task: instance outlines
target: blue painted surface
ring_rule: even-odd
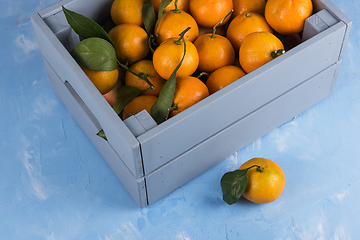
[[[120,239],[184,239],[188,240],[205,239],[359,239],[360,191],[360,39],[359,17],[360,6],[356,0],[347,1],[333,0],[334,4],[353,20],[352,29],[335,90],[330,96],[290,121],[249,145],[152,205],[142,209],[138,207],[51,88],[29,16],[34,13],[58,1],[56,0],[6,0],[0,2],[2,12],[0,16],[0,160],[0,239],[97,239],[101,240]],[[235,169],[251,157],[267,157],[279,163],[286,175],[286,184],[284,192],[275,202],[263,205],[254,204],[243,199],[230,207],[223,202],[219,181],[224,173]]]

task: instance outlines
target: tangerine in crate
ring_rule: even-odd
[[[276,36],[271,33],[267,32],[255,32],[246,36],[243,41],[239,51],[239,61],[241,66],[246,73],[251,72],[267,63],[285,52],[284,47],[282,43]]]
[[[155,50],[153,54],[153,61],[154,67],[157,72],[162,78],[167,79],[169,78],[182,59],[184,52],[184,42],[177,38],[170,38],[165,41],[158,46]],[[186,52],[185,57],[181,65],[176,74],[176,76],[189,76],[193,74],[197,70],[199,63],[199,57],[198,52],[195,46],[191,41],[185,40],[186,48]]]

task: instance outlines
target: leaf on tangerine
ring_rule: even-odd
[[[156,21],[156,16],[154,8],[154,6],[151,0],[146,0],[146,1],[143,6],[142,11],[143,20],[144,24],[144,27],[149,36],[153,33]]]
[[[81,37],[85,39],[88,38],[96,37],[104,39],[111,43],[113,45],[112,41],[105,30],[97,23],[89,18],[85,16],[69,10],[62,6],[63,11],[67,20],[67,21],[72,29]]]
[[[77,62],[82,66],[88,69],[102,71],[109,71],[117,69],[118,66],[115,49],[109,42],[103,39],[94,37],[96,38],[89,38],[85,39],[76,45],[70,53]]]
[[[241,197],[245,190],[247,185],[247,175],[248,169],[244,169],[242,170],[237,170],[230,172],[224,174],[221,180],[221,185],[223,196],[223,200],[229,205],[231,205],[237,202],[240,197]]]
[[[128,103],[132,101],[135,97],[139,96],[141,92],[143,92],[144,91],[131,86],[129,86],[125,85],[118,88],[116,94],[116,100],[113,106],[114,111],[115,109],[116,114],[120,114]]]
[[[159,7],[158,14],[158,21],[155,27],[155,30],[154,33],[156,37],[156,32],[162,17],[164,9],[170,4],[172,0],[162,0]]]

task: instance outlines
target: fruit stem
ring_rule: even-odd
[[[181,43],[181,39],[183,39],[185,34],[186,34],[186,32],[192,27],[187,27],[183,32],[178,35],[180,36],[179,39],[174,42],[175,44],[180,45]],[[185,42],[185,39],[184,40]]]
[[[149,81],[146,75],[142,73],[138,74],[129,69],[128,65],[127,64],[123,64],[119,61],[117,61],[118,65],[127,71],[128,71],[133,74],[137,77],[143,80],[149,84],[149,88],[154,90],[155,88],[153,84]],[[154,76],[150,76],[148,77],[152,77]]]
[[[274,59],[275,58],[285,53],[285,50],[281,49],[277,50],[276,50],[272,52],[271,51],[271,55]]]
[[[252,166],[247,168],[246,170],[248,170],[254,167],[257,167],[256,171],[261,172],[265,171],[264,170],[264,168],[258,165],[252,165]]]
[[[263,172],[264,170],[264,168],[260,166],[259,167],[258,165],[256,170],[259,172]]]
[[[178,0],[175,0],[175,4],[174,2],[175,6],[174,14],[175,13],[180,13],[180,11],[177,6]]]
[[[211,38],[216,38],[215,34],[216,30],[216,27],[224,22],[224,20],[235,10],[232,9],[222,20],[213,27],[213,32],[211,36]]]

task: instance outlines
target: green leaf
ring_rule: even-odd
[[[159,124],[166,120],[173,104],[174,95],[176,86],[176,74],[182,63],[185,57],[186,51],[186,44],[184,38],[184,34],[191,28],[186,28],[180,35],[180,39],[182,40],[184,47],[184,53],[181,60],[177,66],[174,70],[169,78],[161,89],[159,95],[158,99],[155,102],[150,111],[151,115],[155,121]]]
[[[82,41],[78,44],[75,47],[70,53],[79,64],[84,67],[92,70],[107,71],[114,70],[118,67],[115,49],[109,42],[103,39],[99,38],[87,38]]]
[[[227,204],[231,205],[237,202],[238,200],[244,192],[246,188],[247,184],[247,175],[248,169],[243,169],[245,170],[236,170],[232,172],[225,173],[222,178],[221,181],[221,186],[223,195],[223,199]]]
[[[172,0],[162,0],[159,7],[158,14],[158,21],[156,25],[154,33],[156,37],[156,32],[160,22],[163,14],[163,10],[170,4]]]
[[[103,138],[103,139],[107,141],[107,138],[103,129],[101,129],[96,135]]]
[[[156,16],[154,8],[154,6],[151,0],[146,0],[145,4],[143,5],[142,12],[144,27],[149,36],[153,33],[156,21]]]
[[[78,35],[85,39],[88,38],[96,37],[104,39],[108,41],[112,44],[114,43],[112,41],[104,29],[98,24],[94,21],[82,15],[75,12],[69,10],[62,6],[63,11],[70,26]]]
[[[160,91],[158,99],[155,102],[150,111],[151,115],[155,121],[159,124],[166,120],[173,104],[174,95],[176,86],[176,77],[172,74]]]
[[[116,98],[116,100],[113,106],[113,108],[117,114],[121,113],[127,104],[132,101],[135,97],[139,96],[142,91],[134,87],[124,85],[126,86],[122,86],[117,89]]]

